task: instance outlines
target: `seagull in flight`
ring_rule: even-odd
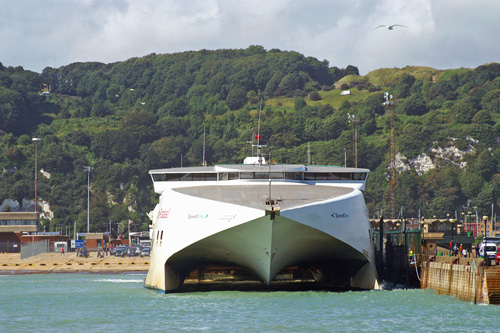
[[[393,24],[395,25],[381,25],[373,29],[374,30],[378,28],[384,27],[388,29],[389,30],[393,30],[394,28],[394,27],[398,26],[407,28],[406,27],[406,26],[398,24]]]

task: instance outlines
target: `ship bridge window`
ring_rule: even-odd
[[[273,179],[284,179],[284,173],[282,172],[271,172],[270,174],[270,178]]]
[[[317,179],[315,177],[315,173],[304,173],[304,180],[309,181]]]
[[[322,181],[328,180],[328,173],[315,173],[315,176],[316,180],[321,180],[319,181],[324,180]]]
[[[351,173],[319,173],[308,172],[304,173],[304,180],[313,181],[334,181],[334,180],[338,181],[338,180],[342,181],[353,180],[364,180],[366,176],[366,174],[362,173],[356,173],[355,176]],[[358,178],[353,178],[356,177]]]
[[[352,178],[352,174],[350,173],[342,173],[340,174],[341,180],[351,180]]]
[[[222,172],[224,173],[219,173],[219,180],[235,180],[239,179],[239,173],[237,172]]]
[[[193,174],[185,173],[183,174],[179,174],[180,181],[192,181],[193,179]]]
[[[254,179],[268,179],[269,177],[268,173],[266,172],[255,172],[254,175]]]
[[[368,174],[364,173],[353,173],[352,176],[353,176],[352,179],[355,180],[364,180],[366,179],[366,175]]]
[[[270,172],[272,173],[266,172],[241,172],[240,177],[242,179],[270,179],[268,178],[275,179],[284,179],[284,173],[282,172]]]
[[[285,179],[290,180],[303,180],[303,173],[301,172],[285,172]]]
[[[206,173],[205,176],[205,180],[208,181],[217,181],[217,173]]]
[[[168,173],[166,174],[153,174],[152,177],[155,182],[160,181],[217,181],[217,173]]]
[[[152,177],[153,177],[153,181],[166,181],[167,179],[167,178],[166,174],[153,174]]]
[[[166,178],[165,180],[168,181],[179,181],[179,174],[165,174]]]
[[[192,180],[195,181],[205,181],[206,175],[205,173],[195,173],[193,174],[192,175]]]
[[[341,178],[341,174],[337,173],[329,173],[328,176],[328,180],[340,180]]]
[[[215,173],[188,173],[184,174],[179,174],[181,182],[182,181],[216,181],[217,179],[217,174]]]

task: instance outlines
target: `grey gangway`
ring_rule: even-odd
[[[40,241],[34,242],[21,245],[21,259],[25,259],[40,254],[49,252],[49,241],[47,240],[42,240]]]

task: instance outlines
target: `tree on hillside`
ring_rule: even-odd
[[[428,108],[422,95],[420,94],[413,94],[402,104],[401,108],[405,114],[412,116],[421,116],[428,112]]]
[[[25,100],[21,93],[0,86],[0,130],[7,132],[13,132],[19,135],[22,129],[17,127],[21,125],[17,123],[23,115],[24,110],[25,106]]]
[[[479,98],[475,97],[468,97],[459,103],[454,105],[452,109],[456,116],[456,121],[459,123],[470,124],[476,113],[482,109],[481,103]]]
[[[239,109],[244,106],[247,102],[246,92],[243,89],[239,88],[232,88],[227,95],[226,104],[231,110],[235,110]]]

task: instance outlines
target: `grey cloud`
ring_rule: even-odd
[[[474,67],[486,62],[499,61],[500,47],[496,40],[500,25],[496,16],[500,11],[500,2],[485,1],[443,0],[439,1],[423,0],[406,1],[396,0],[358,0],[354,1],[324,0],[301,1],[297,0],[244,0],[240,1],[224,0],[154,0],[74,1],[58,0],[5,2],[0,2],[0,60],[4,65],[20,66],[40,72],[45,66],[58,67],[78,61],[114,62],[151,53],[170,53],[190,50],[228,48],[245,48],[255,43],[269,49],[293,50],[322,60],[327,59],[331,65],[342,67],[352,64],[359,67],[362,73],[383,67],[403,67],[407,65],[423,65],[439,68]],[[378,24],[403,24],[409,27],[390,31],[382,29],[373,30]]]

